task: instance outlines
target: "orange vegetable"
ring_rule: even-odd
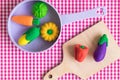
[[[85,58],[87,56],[88,52],[89,49],[86,47],[82,45],[78,44],[76,44],[74,48],[75,53],[73,54],[75,54],[75,58],[78,62],[82,62]]]
[[[39,25],[40,23],[39,19],[35,19],[31,16],[22,15],[20,16],[14,16],[12,17],[12,21],[13,21],[19,24],[26,26],[32,26],[34,24],[35,25]]]

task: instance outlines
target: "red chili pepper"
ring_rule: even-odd
[[[84,60],[87,55],[89,50],[88,47],[78,44],[76,44],[74,48],[75,50],[74,49],[75,53],[75,59],[80,62],[82,62]]]

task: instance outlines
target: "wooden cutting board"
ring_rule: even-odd
[[[87,79],[88,78],[92,75],[96,73],[113,62],[119,58],[120,58],[120,49],[116,42],[115,41],[113,37],[110,33],[107,27],[104,23],[105,22],[100,22],[98,23],[87,30],[78,35],[65,43],[64,42],[63,49],[63,60],[61,64],[54,68],[45,75],[44,80],[57,80],[59,76],[60,77],[66,73],[72,73],[78,76],[83,79]],[[93,59],[93,54],[97,46],[99,38],[104,34],[107,34],[109,41],[107,49],[107,52],[105,57],[103,61],[99,62],[95,62],[94,57]],[[77,62],[74,58],[74,45],[77,44],[81,44],[89,47],[89,51],[88,55],[83,62]]]

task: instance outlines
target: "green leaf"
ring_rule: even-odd
[[[108,47],[108,39],[106,34],[105,34],[99,39],[99,43],[97,44],[101,45],[105,43],[106,41]]]

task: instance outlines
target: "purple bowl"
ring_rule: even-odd
[[[44,41],[41,37],[39,37],[33,41],[29,44],[25,46],[19,46],[18,44],[18,40],[23,33],[27,31],[25,30],[27,30],[31,27],[26,27],[22,25],[16,23],[11,20],[11,17],[15,15],[32,15],[33,17],[31,9],[33,4],[36,2],[38,2],[38,0],[26,0],[22,2],[15,7],[11,13],[8,20],[8,32],[11,39],[14,44],[19,48],[25,51],[30,52],[40,52],[48,49],[55,44],[56,41],[57,43],[57,38],[55,41],[51,42]],[[46,2],[45,2],[48,6],[48,13],[45,17],[40,20],[41,23],[40,26],[47,22],[52,22],[56,23],[56,24],[59,28],[60,31],[61,29],[61,25],[60,18],[56,10],[50,5]]]

